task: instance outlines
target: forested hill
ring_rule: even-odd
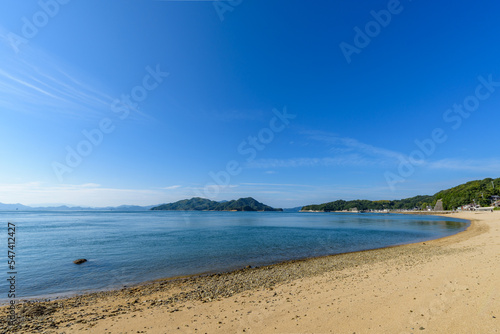
[[[500,195],[500,178],[494,179],[489,178],[482,180],[471,181],[453,188],[441,191],[433,195],[417,196],[410,198],[398,200],[382,200],[378,201],[360,200],[346,201],[342,200],[316,205],[303,206],[302,210],[326,211],[340,211],[349,210],[355,208],[359,210],[410,210],[416,208],[421,208],[425,209],[426,206],[434,206],[439,199],[443,199],[443,208],[446,210],[451,210],[460,206],[476,203],[484,207],[491,205],[491,196],[496,195]]]
[[[486,179],[473,181],[445,190],[439,192],[434,195],[434,203],[439,199],[443,199],[444,209],[449,210],[464,205],[470,204],[474,202],[484,207],[490,206],[491,204],[490,198],[494,195],[500,196],[500,178],[494,179],[488,178]]]
[[[203,198],[197,197],[183,200],[173,203],[165,204],[152,208],[151,210],[171,210],[188,211],[192,210],[197,211],[284,211],[281,209],[276,209],[259,202],[251,197],[223,202],[218,202]]]

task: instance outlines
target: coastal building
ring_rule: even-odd
[[[477,207],[473,210],[476,211],[493,211],[494,207]]]
[[[458,208],[457,209],[457,210],[462,211],[473,211],[475,209],[475,205],[473,204],[467,204],[469,205],[464,205]]]

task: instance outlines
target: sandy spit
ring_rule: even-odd
[[[427,242],[375,250],[296,261],[258,268],[249,268],[229,273],[154,282],[115,291],[94,293],[61,300],[19,304],[16,310],[17,320],[14,325],[8,325],[8,307],[0,307],[0,333],[350,333],[500,333],[500,211],[490,213],[456,213],[448,216],[472,220],[469,230],[450,237]]]

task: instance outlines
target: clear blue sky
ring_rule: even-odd
[[[474,179],[500,176],[499,135],[500,79],[500,52],[498,30],[498,1],[456,1],[452,4],[425,0],[351,2],[347,1],[249,0],[227,2],[130,0],[84,1],[29,0],[1,3],[0,20],[0,203],[96,205],[157,204],[197,196],[220,200],[251,196],[275,207],[290,207],[342,199],[394,199],[432,193]]]

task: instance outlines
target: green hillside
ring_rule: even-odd
[[[492,195],[500,195],[500,178],[494,179],[489,178],[482,180],[473,181],[445,190],[441,191],[433,195],[417,196],[410,198],[399,200],[382,200],[378,201],[360,200],[346,201],[342,200],[316,205],[303,206],[302,210],[326,211],[340,211],[349,210],[355,208],[359,210],[410,210],[416,208],[424,208],[427,206],[434,206],[438,199],[442,199],[444,209],[449,210],[475,202],[482,206],[489,206],[491,203],[490,199]]]
[[[196,197],[189,199],[182,200],[174,203],[164,204],[153,208],[150,210],[167,210],[190,211],[282,211],[282,209],[276,209],[259,202],[251,197],[238,199],[225,202],[218,202],[203,198]]]
[[[450,210],[457,207],[475,202],[485,208],[491,204],[490,198],[494,195],[500,195],[500,178],[495,179],[487,178],[488,179],[471,181],[453,188],[441,191],[434,195],[435,201],[442,198],[445,211],[446,210]]]

